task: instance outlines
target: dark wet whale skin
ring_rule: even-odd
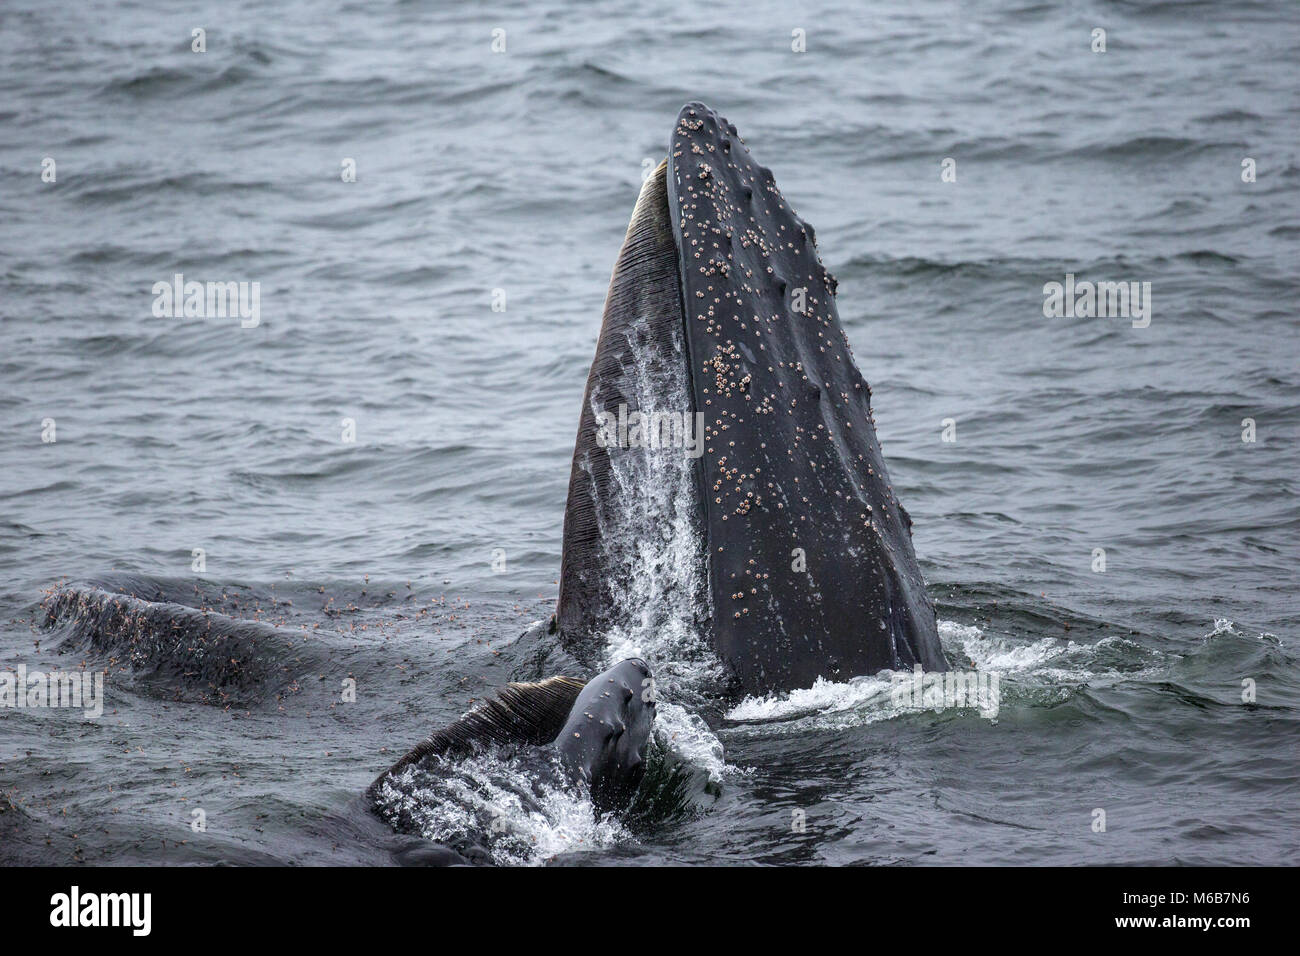
[[[593,440],[592,397],[612,403],[629,399],[637,361],[684,361],[673,340],[682,337],[688,369],[690,412],[704,412],[707,447],[693,466],[699,506],[692,522],[700,527],[709,617],[699,624],[746,693],[764,693],[810,686],[819,677],[838,680],[888,669],[946,670],[935,617],[912,547],[909,518],[892,490],[872,421],[869,387],[854,363],[833,302],[835,283],[819,261],[813,230],[785,203],[768,170],[755,163],[732,125],[701,104],[688,104],[678,115],[666,171],[658,170],[644,187],[612,278],[596,355],[588,380],[571,477],[557,623],[563,642],[576,651],[598,639],[612,600],[607,583],[619,570],[609,565],[598,539],[618,510],[629,506],[609,477],[608,456]]]
[[[577,698],[564,727],[553,743],[571,776],[585,782],[589,787],[593,802],[598,809],[604,811],[621,808],[630,800],[644,776],[646,751],[656,711],[653,681],[649,667],[641,659],[627,659],[591,679]]]
[[[604,658],[604,635],[625,611],[616,592],[628,590],[614,586],[627,569],[619,567],[619,547],[610,547],[610,539],[631,534],[624,525],[624,514],[641,506],[626,500],[626,486],[618,480],[611,454],[626,456],[638,453],[634,448],[607,449],[597,439],[596,407],[611,411],[623,404],[640,412],[646,397],[640,394],[649,379],[669,378],[684,383],[681,294],[674,237],[668,217],[665,179],[666,163],[661,163],[643,185],[611,275],[595,356],[589,371],[575,440],[565,512],[560,584],[555,617],[561,642],[570,652],[592,664]],[[708,602],[701,585],[698,593],[676,597],[702,607]],[[703,525],[698,503],[689,521],[693,529]],[[701,555],[697,556],[697,581],[700,586],[706,579]],[[681,403],[687,402],[683,383]]]
[[[715,648],[751,692],[807,687],[819,676],[835,679],[922,664],[929,671],[946,669],[933,608],[913,551],[909,517],[894,494],[874,430],[869,387],[855,364],[834,303],[835,281],[820,262],[814,234],[782,197],[769,170],[757,164],[731,124],[701,103],[691,103],[680,111],[669,155],[668,196],[679,261],[695,408],[706,412],[707,443],[702,468]],[[797,311],[796,290],[802,290],[804,312]]]

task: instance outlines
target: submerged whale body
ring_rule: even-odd
[[[643,661],[629,658],[588,680],[563,676],[506,685],[497,695],[417,745],[377,779],[355,803],[320,825],[340,828],[400,864],[415,865],[515,862],[531,858],[537,850],[511,829],[541,810],[537,796],[561,793],[579,809],[588,799],[599,820],[622,811],[637,795],[643,777],[656,710],[651,671]],[[244,709],[270,706],[326,672],[353,673],[349,651],[356,641],[328,629],[305,632],[240,615],[269,613],[277,620],[292,608],[293,600],[264,590],[192,580],[115,574],[53,588],[43,602],[45,627],[60,635],[59,650],[107,661],[115,683],[164,700]],[[489,800],[465,801],[466,789],[480,783],[485,773],[497,772],[518,787],[520,818],[510,818]],[[448,821],[465,824],[450,839],[430,841],[429,833]],[[537,674],[540,660],[519,660],[522,670]],[[581,670],[570,660],[557,666]]]
[[[873,427],[869,387],[856,366],[835,308],[835,281],[820,262],[812,227],[800,219],[779,192],[770,171],[755,162],[732,124],[700,103],[681,109],[666,159],[643,186],[611,279],[597,349],[587,384],[571,471],[556,627],[567,648],[587,654],[617,615],[627,567],[615,537],[625,514],[639,507],[634,483],[626,481],[627,463],[664,436],[660,383],[673,379],[663,371],[677,365],[685,390],[684,422],[702,414],[705,448],[700,456],[681,454],[692,488],[688,517],[698,533],[698,580],[705,583],[695,622],[747,693],[771,693],[888,669],[946,670],[934,613],[913,551],[910,518],[894,493]],[[628,409],[645,412],[638,441],[610,442],[609,421],[632,418]]]

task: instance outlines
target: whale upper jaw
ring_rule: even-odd
[[[625,514],[635,508],[639,489],[629,486],[625,456],[649,455],[647,448],[609,446],[598,439],[600,409],[662,407],[668,375],[647,375],[646,367],[680,368],[686,414],[703,413],[705,447],[698,458],[682,455],[693,489],[690,519],[699,531],[700,629],[747,693],[765,693],[809,686],[819,677],[841,680],[886,669],[946,670],[933,609],[911,545],[910,519],[894,493],[874,430],[869,387],[855,363],[835,307],[836,282],[821,263],[813,229],[796,215],[765,168],[755,162],[733,125],[702,104],[683,106],[671,137],[668,159],[644,184],[612,275],[600,336],[584,399],[570,482],[557,625],[565,642],[576,649],[599,638],[622,611],[616,602],[628,569],[611,537],[629,533]],[[642,467],[647,480],[663,475]]]

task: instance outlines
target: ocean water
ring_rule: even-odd
[[[1300,522],[1298,518],[1300,219],[1300,10],[1293,2],[807,4],[789,12],[759,4],[485,4],[250,2],[173,9],[154,3],[10,0],[0,21],[0,670],[107,669],[103,717],[60,709],[0,710],[0,861],[36,863],[392,863],[392,837],[357,804],[364,787],[409,746],[551,651],[529,626],[553,611],[570,456],[607,281],[644,172],[663,157],[678,107],[699,98],[729,118],[817,237],[859,366],[873,387],[878,432],[955,665],[1000,678],[998,711],[901,707],[886,674],[747,701],[710,695],[717,663],[674,628],[684,584],[661,566],[610,641],[610,656],[640,651],[669,679],[657,747],[688,772],[683,794],[625,822],[597,819],[581,797],[551,790],[521,801],[518,767],[468,766],[418,807],[430,837],[504,818],[501,863],[1282,863],[1300,850]],[[264,622],[267,636],[225,671],[270,675],[213,690],[45,608],[53,588],[118,572],[170,579],[204,606]],[[153,286],[178,274],[198,281],[259,282],[258,320],[155,316]],[[1044,316],[1045,283],[1082,280],[1150,283],[1150,319]]]

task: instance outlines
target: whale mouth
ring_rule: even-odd
[[[779,193],[772,172],[756,163],[734,126],[702,103],[690,103],[678,115],[665,160],[643,186],[611,277],[604,316],[581,413],[571,475],[556,626],[570,652],[597,659],[601,648],[670,647],[676,653],[700,645],[747,694],[764,694],[920,664],[927,670],[946,669],[933,610],[913,551],[909,517],[894,493],[874,430],[869,387],[857,367],[836,311],[836,281],[821,263],[814,231]],[[650,663],[670,681],[669,661],[656,657]]]

